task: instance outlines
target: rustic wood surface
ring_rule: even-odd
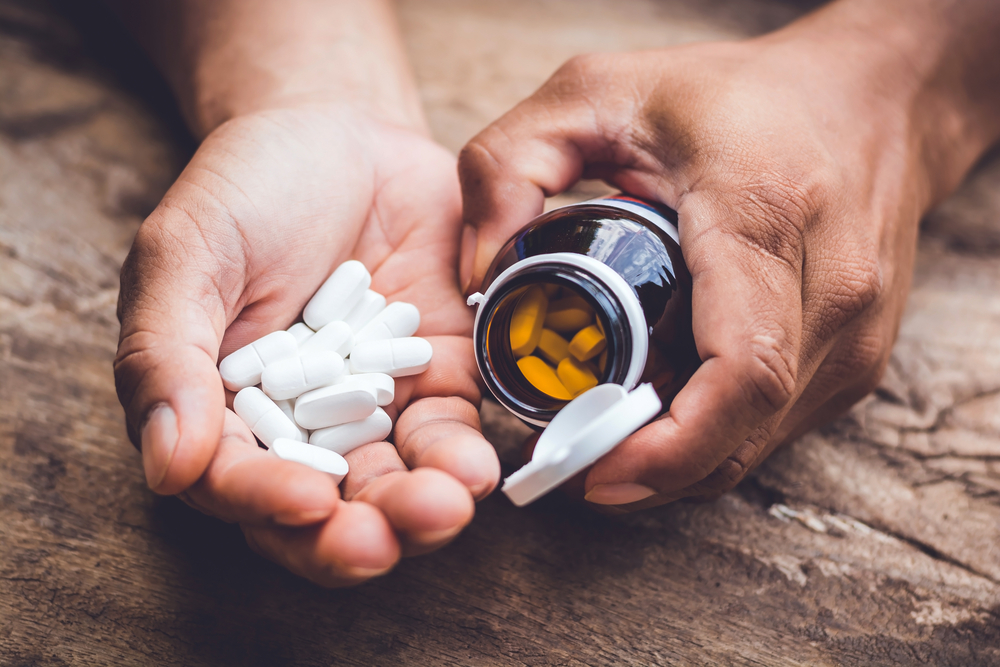
[[[1000,664],[1000,160],[985,161],[961,191],[928,218],[922,235],[913,291],[889,372],[880,389],[844,418],[777,453],[755,476],[714,504],[670,506],[622,518],[603,518],[554,495],[522,511],[496,493],[480,505],[473,525],[451,545],[435,555],[405,561],[391,574],[352,590],[321,590],[250,554],[236,528],[202,516],[173,499],[156,498],[144,487],[139,456],[127,442],[110,370],[118,333],[115,311],[119,268],[137,227],[179,170],[192,148],[158,80],[112,25],[68,2],[56,7],[40,2],[0,0],[0,664],[329,665]],[[402,21],[435,133],[454,151],[481,126],[531,91],[566,57],[586,50],[620,50],[761,33],[793,18],[810,4],[776,0],[483,0],[404,0]],[[484,420],[510,471],[523,429],[492,404],[484,405]]]

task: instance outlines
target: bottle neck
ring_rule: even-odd
[[[510,345],[510,325],[515,305],[527,290],[536,285],[554,285],[583,298],[594,312],[597,326],[604,332],[607,343],[606,354],[598,378],[599,383],[614,383],[630,389],[636,385],[646,361],[648,346],[648,330],[638,298],[622,277],[602,263],[582,255],[571,253],[551,253],[525,259],[510,267],[494,280],[481,300],[476,320],[474,339],[477,362],[487,385],[499,402],[526,422],[543,428],[568,402],[548,395],[532,387],[518,370],[518,364]]]

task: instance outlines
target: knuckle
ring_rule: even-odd
[[[769,174],[742,186],[736,192],[736,209],[742,213],[742,224],[738,224],[731,230],[742,242],[764,258],[781,263],[797,273],[801,272],[805,253],[805,233],[819,213],[818,196],[814,187],[792,178],[775,174]]]
[[[488,128],[471,140],[460,150],[458,158],[458,169],[460,181],[463,188],[480,187],[488,177],[489,174],[497,169],[500,162],[494,153],[492,133]]]
[[[611,63],[610,55],[597,53],[577,54],[567,60],[554,74],[548,84],[557,86],[578,85],[596,75],[604,73]]]
[[[783,409],[791,400],[794,394],[796,384],[797,360],[774,336],[758,335],[751,338],[749,359],[744,375],[744,389],[748,403],[755,408],[760,415],[768,416]]]
[[[831,361],[835,375],[847,381],[848,390],[856,402],[876,389],[884,374],[889,362],[892,347],[876,332],[869,332],[852,337],[844,344],[840,345],[836,355]]]
[[[878,261],[871,257],[863,255],[844,261],[838,258],[827,271],[824,279],[826,284],[819,314],[819,332],[822,337],[829,337],[868,310],[879,301],[883,293],[883,275]]]

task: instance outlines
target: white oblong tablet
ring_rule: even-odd
[[[287,399],[283,400],[274,400],[274,402],[289,419],[294,422],[294,399]],[[299,440],[306,443],[308,440],[309,434],[307,430],[296,424],[300,434]]]
[[[353,332],[345,322],[339,321],[334,321],[325,326],[299,346],[299,354],[304,355],[316,352],[325,351],[335,352],[343,358],[350,354],[354,344]]]
[[[385,406],[389,404],[393,401],[395,383],[392,377],[383,373],[363,373],[361,374],[347,374],[340,376],[337,380],[337,384],[352,384],[363,387],[376,392],[378,406]]]
[[[283,413],[280,408],[257,387],[248,387],[241,390],[234,399],[234,411],[263,443],[269,447],[278,438],[286,438],[295,440],[301,437],[299,429],[296,424]]]
[[[300,396],[296,401],[294,414],[297,425],[310,430],[328,427],[366,418],[377,409],[377,392],[365,386],[348,383],[340,383],[311,391]]]
[[[355,333],[360,330],[386,307],[386,300],[384,296],[369,289],[364,294],[360,300],[343,320]]]
[[[420,321],[420,314],[418,309],[412,304],[404,302],[395,302],[388,305],[380,312],[361,330],[355,335],[355,343],[367,341],[409,337],[413,335],[419,327]]]
[[[341,455],[331,450],[313,445],[284,438],[277,438],[270,447],[270,451],[282,459],[297,462],[333,476],[336,484],[340,483],[349,471],[348,463]]]
[[[298,344],[292,334],[286,331],[275,331],[255,341],[251,345],[265,366],[281,360],[298,355]]]
[[[294,398],[308,391],[333,383],[345,370],[344,359],[338,354],[331,351],[321,351],[283,360],[267,366],[261,376],[262,389],[271,398],[275,400]]]
[[[316,333],[304,323],[300,322],[292,325],[287,331],[293,335],[299,345]]]
[[[346,454],[363,445],[384,440],[392,431],[392,422],[388,414],[379,407],[375,412],[365,419],[317,430],[312,433],[309,440],[310,444],[328,449],[342,455]]]
[[[330,322],[343,319],[361,299],[371,283],[371,276],[363,264],[355,260],[350,260],[340,265],[317,291],[307,304],[303,312],[303,319],[310,328],[317,330]]]
[[[218,367],[225,387],[234,391],[258,384],[262,373],[266,365],[276,360],[293,356],[295,353],[289,353],[289,345],[295,341],[294,336],[285,331],[275,331],[233,352],[223,359]],[[296,353],[298,348],[295,343]]]
[[[428,368],[433,354],[432,346],[427,340],[417,337],[362,342],[354,346],[350,359],[350,369],[352,374],[373,373],[383,373],[393,377],[400,377],[420,373]]]

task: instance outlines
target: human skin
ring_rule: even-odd
[[[241,525],[250,547],[294,572],[326,586],[353,584],[390,570],[400,557],[428,552],[450,541],[472,518],[475,501],[493,490],[500,476],[496,454],[480,433],[478,375],[470,344],[471,316],[460,295],[457,270],[462,207],[454,157],[430,139],[387,1],[318,0],[157,0],[140,3],[119,2],[115,7],[164,72],[195,135],[203,141],[188,165],[140,229],[123,268],[119,312],[122,328],[114,375],[132,440],[141,448],[147,482],[157,494],[175,494],[204,512]],[[215,364],[227,354],[269,332],[288,327],[332,270],[346,259],[360,259],[372,273],[372,288],[393,301],[406,300],[421,308],[420,334],[432,342],[435,354],[430,369],[417,377],[397,379],[395,401],[386,409],[396,421],[393,443],[371,443],[346,455],[351,471],[339,489],[327,474],[268,455],[232,411],[232,393],[224,390]]]
[[[681,248],[693,278],[693,328],[702,366],[670,405],[668,414],[628,438],[587,473],[582,487],[587,501],[625,512],[688,497],[710,500],[731,488],[781,444],[845,411],[875,387],[888,361],[910,285],[919,218],[955,188],[978,157],[1000,137],[1000,6],[989,0],[839,0],[772,34],[742,42],[700,44],[628,54],[587,55],[570,60],[539,90],[475,137],[459,155],[465,218],[462,246],[462,286],[474,291],[502,243],[542,210],[544,197],[563,192],[582,177],[599,178],[631,194],[667,204],[678,211]]]

